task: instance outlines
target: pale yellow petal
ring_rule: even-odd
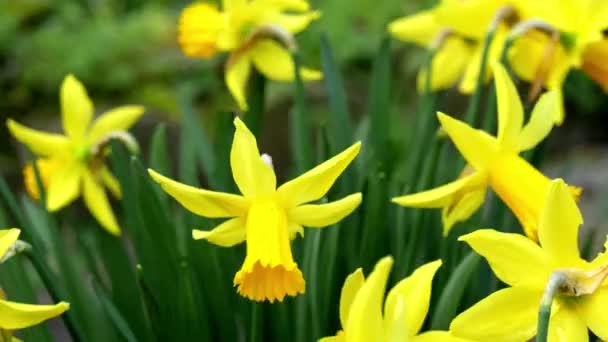
[[[180,183],[163,176],[151,169],[148,169],[151,178],[160,185],[162,189],[179,202],[185,208],[198,215],[211,218],[219,218],[241,216],[245,215],[248,208],[248,202],[241,196],[220,192],[216,192],[200,189]]]
[[[436,20],[432,11],[423,11],[412,15],[397,19],[389,24],[388,30],[393,36],[402,41],[407,42],[413,42],[421,46],[426,47],[430,44],[442,28]]]
[[[70,144],[68,139],[62,135],[43,132],[26,127],[8,118],[7,122],[7,126],[12,135],[20,142],[24,144],[35,154],[39,156],[47,156],[60,154],[70,148]]]
[[[343,198],[339,200],[323,204],[313,204],[296,206],[288,211],[288,219],[302,226],[320,228],[332,225],[338,222],[351,213],[360,205],[362,198],[361,193],[357,193]]]
[[[53,172],[51,176],[49,186],[47,192],[47,209],[50,211],[55,211],[64,207],[73,201],[80,195],[81,187],[81,180],[84,169],[83,166],[76,162],[68,162],[58,166]]]
[[[89,135],[89,142],[94,143],[105,135],[113,131],[124,131],[129,129],[141,116],[144,112],[144,107],[132,105],[133,106],[126,106],[115,108],[104,113],[93,122]]]
[[[518,151],[524,151],[529,150],[537,145],[549,135],[554,124],[556,113],[561,110],[560,107],[562,104],[558,102],[558,93],[555,91],[551,91],[542,95],[535,105],[529,120],[520,133],[518,138],[519,146]]]
[[[119,181],[117,180],[115,176],[111,174],[111,173],[107,167],[103,167],[99,172],[99,176],[100,176],[103,183],[110,191],[115,198],[120,199],[122,198],[122,194]]]
[[[292,208],[301,204],[317,200],[324,196],[334,183],[360,151],[361,143],[357,142],[339,154],[324,162],[296,178],[280,186],[277,190],[277,194],[281,200],[285,208]]]
[[[292,81],[295,75],[293,59],[287,50],[278,43],[272,40],[264,40],[255,44],[255,45],[249,53],[256,68],[265,76],[269,79],[279,81]],[[322,74],[318,71],[302,68],[302,78],[305,80],[317,80],[322,78]]]
[[[382,311],[382,304],[389,273],[394,260],[390,257],[385,257],[378,262],[370,275],[357,293],[351,305],[346,326],[344,330],[347,341],[353,342],[383,341],[384,337]]]
[[[512,286],[518,286],[540,290],[544,289],[547,280],[552,270],[551,262],[543,250],[531,240],[520,234],[504,233],[488,229],[481,229],[471,233],[460,237],[459,240],[467,242],[476,252],[485,258],[498,278],[504,282]]]
[[[13,229],[8,229],[0,230],[0,261],[3,258],[10,248],[18,238],[20,234],[20,230],[15,228],[11,228]]]
[[[456,317],[449,327],[453,335],[480,341],[507,342],[520,342],[530,340],[536,333],[538,309],[538,304],[542,295],[542,290],[534,291],[521,288],[505,288],[490,295]]]
[[[484,185],[474,189],[465,193],[459,198],[456,201],[453,205],[444,207],[442,211],[442,215],[443,233],[446,237],[454,224],[464,221],[471,217],[481,206],[485,200],[487,187]]]
[[[483,170],[491,160],[495,158],[498,151],[498,147],[497,140],[483,131],[475,129],[462,122],[442,113],[437,114],[442,126],[465,159],[470,164],[477,170]]]
[[[429,308],[431,295],[432,283],[435,274],[442,263],[440,259],[426,264],[418,268],[407,278],[401,281],[390,290],[385,303],[384,314],[385,324],[390,324],[398,318],[398,298],[402,298],[405,311],[404,320],[397,325],[403,326],[410,336],[413,336],[419,332],[426,317]]]
[[[64,131],[69,138],[79,141],[83,139],[89,127],[94,111],[93,104],[89,98],[85,88],[75,76],[71,75],[66,76],[61,86],[60,95],[61,99],[62,121]]]
[[[40,323],[44,321],[60,315],[64,312],[69,309],[69,304],[64,302],[59,303],[55,305],[34,305],[17,303],[3,300],[0,300],[0,329],[13,330],[29,327]]]
[[[501,147],[511,149],[517,150],[518,142],[518,138],[523,126],[523,109],[519,95],[506,69],[500,63],[495,63],[493,66],[498,105],[498,141]]]
[[[83,173],[83,195],[84,201],[89,210],[103,228],[113,235],[120,235],[120,230],[106,194],[102,186],[88,170]]]
[[[276,190],[276,177],[273,168],[264,162],[258,149],[255,137],[249,130],[242,120],[237,117],[233,120],[236,128],[232,145],[230,157],[230,162],[234,180],[242,194],[247,198],[251,198],[271,195]]]
[[[581,317],[592,332],[604,341],[608,341],[608,324],[606,324],[606,319],[608,316],[608,296],[608,288],[604,286],[599,289],[592,295],[579,297],[579,303],[577,303],[577,309]]]
[[[551,182],[545,197],[544,206],[541,212],[539,227],[539,237],[540,243],[544,251],[550,255],[560,267],[575,267],[582,263],[579,252],[578,243],[578,233],[580,225],[583,223],[583,219],[569,188],[562,179],[556,179]]]
[[[431,90],[441,90],[453,87],[462,77],[471,58],[473,50],[470,44],[461,38],[455,37],[449,37],[433,57],[431,66],[432,70],[431,79]],[[417,89],[421,94],[425,91],[427,72],[426,68],[422,68],[418,74],[417,83]]]
[[[242,111],[246,111],[248,108],[246,96],[245,92],[250,73],[251,63],[250,56],[244,55],[239,57],[231,57],[226,67],[225,76],[225,81],[229,90],[237,104]]]
[[[365,278],[362,270],[363,269],[359,268],[347,276],[341,291],[339,313],[340,320],[342,327],[346,327],[347,323],[351,306],[358,292],[365,282]]]
[[[242,243],[246,238],[245,220],[241,217],[237,217],[226,221],[209,231],[197,230],[192,230],[192,235],[195,240],[199,240],[204,239],[216,245],[224,247],[230,247]]]
[[[270,11],[266,15],[264,21],[272,22],[272,23],[277,25],[291,33],[296,34],[306,29],[312,22],[320,17],[321,13],[317,11],[310,11],[305,13],[297,14],[293,14],[291,13],[287,14],[279,12]]]
[[[548,342],[587,342],[589,339],[587,326],[583,320],[578,315],[576,310],[565,305],[559,308],[553,315],[552,313],[549,324]]]

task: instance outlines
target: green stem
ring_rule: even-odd
[[[541,299],[538,316],[537,336],[536,341],[539,342],[545,342],[547,341],[551,310],[554,297],[558,292],[568,281],[566,276],[561,272],[553,272],[548,281],[545,290]]]
[[[295,73],[294,86],[295,90],[294,99],[295,103],[294,108],[291,114],[291,127],[293,134],[293,139],[292,143],[296,169],[297,174],[301,174],[312,166],[312,146],[310,137],[311,127],[311,123],[310,118],[307,114],[306,102],[303,83],[300,71],[301,67],[300,57],[297,51],[293,51],[292,56],[294,64]]]
[[[482,53],[481,61],[478,73],[475,90],[470,100],[465,117],[465,121],[472,127],[476,127],[479,120],[479,108],[481,104],[487,66],[487,61],[491,44],[495,34],[495,27],[494,26],[486,33]]]
[[[252,342],[256,342],[260,340],[258,335],[260,334],[259,329],[259,328],[261,321],[261,303],[252,302],[251,319],[250,334],[249,341]]]

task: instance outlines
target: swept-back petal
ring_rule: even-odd
[[[246,237],[246,231],[245,220],[241,217],[237,217],[226,221],[209,231],[197,230],[192,230],[192,235],[195,240],[205,239],[211,243],[224,247],[231,247],[245,241]]]
[[[469,43],[458,37],[449,37],[435,54],[433,58],[431,66],[432,70],[431,79],[431,90],[440,90],[450,88],[456,84],[461,78],[471,58],[473,50]],[[422,94],[425,90],[427,74],[427,68],[422,68],[418,74],[417,81],[417,89]]]
[[[608,326],[606,323],[606,317],[608,317],[608,297],[608,288],[604,286],[600,288],[592,295],[584,296],[579,298],[579,303],[577,303],[577,310],[592,332],[604,341],[608,341]]]
[[[569,342],[574,341],[581,342],[585,342],[589,340],[587,325],[585,323],[579,316],[576,310],[565,305],[563,305],[552,315],[549,322],[548,341],[553,342]]]
[[[558,102],[558,95],[556,91],[549,91],[541,96],[537,102],[533,110],[528,123],[523,128],[519,135],[518,142],[519,146],[518,151],[525,151],[534,147],[548,136],[554,124],[554,119],[556,114],[560,109],[561,103]]]
[[[335,224],[351,213],[360,205],[362,198],[361,193],[356,193],[336,201],[324,204],[312,205],[313,204],[297,206],[288,210],[288,219],[302,226],[320,228]]]
[[[7,126],[12,135],[19,141],[27,146],[35,154],[39,156],[47,156],[60,154],[70,148],[69,139],[62,135],[43,132],[29,128],[18,123],[11,119],[7,119]]]
[[[220,192],[216,192],[200,189],[180,183],[163,176],[151,169],[147,169],[153,180],[159,184],[163,190],[179,202],[185,208],[198,215],[211,218],[219,218],[241,216],[245,215],[248,207],[248,202],[241,196]]]
[[[34,305],[17,303],[3,300],[0,300],[0,329],[13,330],[29,327],[40,323],[46,320],[60,315],[64,312],[69,309],[69,303],[61,302],[55,305]]]
[[[407,278],[401,281],[390,290],[386,299],[384,310],[384,315],[385,325],[394,326],[393,322],[400,318],[398,314],[398,302],[402,299],[405,312],[404,321],[396,323],[400,326],[404,326],[409,336],[413,336],[419,332],[428,312],[430,302],[433,277],[442,263],[440,259],[426,264],[418,268]]]
[[[67,205],[77,198],[80,194],[81,181],[84,168],[79,162],[71,161],[56,167],[51,176],[47,193],[47,209],[50,211],[55,211]]]
[[[492,269],[498,278],[504,282],[512,286],[518,286],[535,289],[542,291],[552,270],[550,260],[540,247],[531,240],[520,234],[504,233],[489,229],[482,229],[460,237],[459,240],[467,242],[477,253],[486,258]]]
[[[86,89],[80,81],[70,74],[66,76],[61,86],[60,95],[62,114],[62,122],[64,131],[69,138],[79,141],[83,139],[89,128],[94,111],[93,104],[88,96]]]
[[[429,45],[442,28],[436,20],[433,11],[423,11],[412,15],[397,19],[388,25],[388,31],[394,36],[400,40],[407,42],[413,42],[421,46],[426,47]]]
[[[90,142],[93,143],[105,135],[113,131],[121,131],[128,130],[141,116],[144,112],[144,107],[142,106],[130,105],[132,106],[123,106],[108,111],[103,114],[93,122],[89,135]]]
[[[277,190],[277,194],[286,208],[292,208],[301,204],[317,200],[324,196],[334,183],[338,177],[358,154],[361,147],[361,143],[357,142],[339,154],[324,162],[296,178],[280,186]]]
[[[83,196],[85,204],[91,213],[101,225],[104,228],[111,234],[116,236],[120,235],[120,229],[117,222],[105,192],[101,184],[99,184],[94,175],[92,175],[88,170],[83,173]]]
[[[536,291],[520,288],[505,288],[490,295],[456,317],[450,325],[450,330],[454,335],[479,341],[516,342],[530,340],[536,333],[538,307],[542,294],[542,290]]]
[[[350,342],[384,341],[384,336],[382,312],[382,304],[389,273],[394,260],[390,257],[385,257],[378,262],[374,269],[356,295],[351,305],[346,326],[344,328],[346,340]]]
[[[437,115],[442,126],[458,149],[463,155],[467,162],[473,166],[477,170],[483,170],[486,166],[496,155],[498,151],[498,147],[497,140],[483,131],[475,129],[462,122],[442,113],[438,112]]]
[[[257,42],[249,53],[255,66],[263,75],[272,80],[281,81],[293,81],[295,74],[293,61],[288,51],[278,43],[269,39]],[[303,80],[317,80],[323,77],[321,72],[303,68],[301,73]]]
[[[265,16],[264,21],[270,22],[284,29],[293,34],[297,34],[307,28],[311,23],[313,21],[319,18],[322,14],[318,11],[311,11],[304,13],[293,14],[293,13],[286,14],[281,12],[269,11]]]
[[[435,342],[439,341],[444,342],[472,342],[472,340],[467,339],[454,336],[448,331],[429,331],[413,337],[411,338],[411,342]]]
[[[242,111],[246,111],[248,107],[245,93],[247,82],[249,78],[251,66],[251,58],[245,54],[237,57],[233,55],[229,58],[227,65],[226,63],[225,80],[226,84],[229,90],[237,104]]]
[[[20,233],[20,229],[13,228],[11,229],[0,230],[0,260],[3,260],[2,259],[9,249],[14,243],[18,238]]]
[[[339,314],[340,320],[342,327],[346,327],[348,320],[350,309],[354,299],[358,292],[365,282],[365,278],[362,270],[363,269],[359,268],[347,276],[341,291]]]
[[[574,267],[578,266],[583,262],[580,257],[578,246],[578,236],[579,226],[583,223],[583,219],[569,188],[561,178],[551,181],[545,197],[544,206],[540,216],[539,231],[539,239],[542,247],[560,267]]]
[[[236,128],[231,150],[230,160],[233,177],[240,191],[246,198],[271,195],[276,190],[276,177],[274,171],[271,166],[267,165],[263,160],[258,149],[256,140],[254,136],[249,130],[242,120],[237,117],[233,120]]]
[[[483,186],[479,187],[465,193],[459,198],[452,205],[444,207],[442,211],[442,215],[443,233],[446,237],[454,224],[464,221],[471,217],[481,206],[485,200],[487,186]]]
[[[111,173],[107,167],[103,167],[99,172],[99,175],[103,183],[110,191],[115,198],[120,199],[122,198],[122,194],[119,181],[117,180],[115,176],[111,174]]]
[[[523,126],[523,109],[519,95],[508,73],[500,63],[495,63],[493,66],[498,105],[498,132],[497,136],[499,144],[504,148],[517,150],[518,144],[518,138]]]

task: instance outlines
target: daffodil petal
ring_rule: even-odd
[[[333,202],[315,205],[313,204],[297,206],[289,210],[288,215],[289,220],[304,226],[319,228],[329,226],[335,224],[354,211],[361,204],[361,193],[356,193]]]
[[[14,243],[18,238],[20,234],[20,230],[15,228],[10,229],[0,230],[0,261],[9,250],[9,249]]]
[[[94,111],[93,105],[88,96],[86,89],[78,79],[71,74],[66,76],[61,86],[60,92],[62,113],[62,122],[64,131],[68,137],[75,140],[79,140],[83,139],[89,127]]]
[[[93,122],[89,135],[89,139],[91,143],[94,143],[105,135],[113,131],[121,131],[128,130],[141,116],[144,112],[144,107],[132,105],[133,106],[123,106],[108,111],[103,114]]]
[[[423,11],[412,15],[397,19],[389,24],[388,30],[393,36],[402,41],[407,42],[413,42],[426,48],[439,32],[442,28],[435,19],[433,11]]]
[[[249,52],[256,68],[265,76],[270,79],[278,81],[292,81],[295,75],[294,66],[292,58],[288,51],[278,43],[272,40],[267,39],[256,43],[252,50]],[[302,78],[305,80],[317,80],[322,78],[322,74],[318,71],[302,68]]]
[[[544,206],[540,216],[539,231],[539,238],[542,248],[557,261],[561,267],[574,267],[579,266],[582,261],[580,257],[578,246],[578,236],[579,226],[583,223],[583,219],[569,188],[562,179],[551,180],[545,199]]]
[[[69,141],[66,137],[62,135],[43,132],[29,128],[18,123],[11,119],[7,119],[7,126],[12,135],[19,141],[24,144],[35,154],[39,156],[45,156],[56,155],[68,149],[70,145]]]
[[[82,175],[84,170],[82,165],[76,162],[69,162],[59,166],[54,170],[50,180],[47,195],[47,209],[50,211],[55,211],[67,205],[77,198],[80,194],[80,190]]]
[[[120,235],[120,229],[105,192],[101,184],[98,183],[94,177],[88,170],[83,173],[83,197],[86,205],[91,213],[101,225],[104,228],[111,234],[116,236]]]
[[[551,91],[542,95],[534,107],[528,123],[523,128],[519,135],[518,141],[519,145],[518,151],[525,151],[534,147],[548,136],[554,124],[554,119],[556,114],[560,109],[561,103],[558,102],[558,95],[556,91]]]
[[[472,174],[458,179],[445,185],[432,189],[413,194],[397,197],[392,199],[393,202],[405,207],[428,208],[440,208],[451,204],[455,195],[460,192],[476,188],[484,184],[487,177],[484,172],[475,172]]]
[[[311,8],[308,2],[304,0],[263,0],[263,3],[268,6],[279,9],[279,10],[288,11],[302,12],[307,11]]]
[[[357,293],[351,305],[346,326],[344,330],[347,341],[357,342],[378,341],[383,341],[384,337],[382,311],[382,304],[389,273],[394,260],[390,257],[385,257],[378,262],[370,275]]]
[[[276,190],[276,177],[273,169],[262,160],[255,137],[249,130],[242,120],[237,117],[233,120],[236,128],[231,150],[230,160],[233,177],[240,191],[246,198],[251,197],[270,195]]]
[[[226,65],[225,80],[226,84],[237,104],[242,111],[246,111],[248,107],[245,93],[247,82],[249,78],[251,66],[251,61],[248,55],[243,55],[238,57],[231,57],[229,60],[230,63]]]
[[[300,32],[307,28],[311,23],[313,21],[317,19],[321,16],[320,12],[316,11],[310,11],[310,12],[298,14],[288,14],[272,12],[268,13],[267,21],[272,22],[288,31],[289,32],[295,34]]]
[[[459,240],[467,242],[476,252],[485,258],[498,278],[504,282],[512,286],[522,286],[522,287],[543,289],[551,271],[551,262],[542,249],[531,240],[520,234],[504,233],[489,229],[482,229],[460,237]]]
[[[300,225],[293,222],[288,222],[288,226],[289,236],[290,240],[294,240],[299,234],[301,238],[302,237],[304,236],[304,228]]]
[[[466,160],[470,164],[477,170],[483,170],[491,159],[495,156],[498,151],[498,147],[497,140],[483,131],[475,129],[462,122],[442,113],[437,114],[442,126],[458,149],[463,155]]]
[[[339,154],[324,162],[298,177],[280,186],[277,190],[277,194],[281,200],[285,208],[292,208],[301,204],[317,200],[324,196],[340,175],[358,154],[361,147],[361,143],[357,142]]]
[[[225,11],[228,12],[234,11],[236,9],[244,6],[247,4],[247,0],[222,0],[222,6]]]
[[[119,181],[110,172],[107,167],[103,167],[99,172],[99,176],[100,176],[103,183],[110,191],[115,198],[120,199],[122,198],[122,194]]]
[[[406,331],[412,336],[418,333],[421,328],[429,309],[432,285],[432,281],[436,272],[442,263],[440,259],[426,264],[418,268],[408,277],[401,281],[390,290],[386,299],[384,310],[384,315],[385,323],[393,322],[396,318],[398,297],[402,297],[405,313],[404,322],[399,322],[399,326],[404,326]]]
[[[24,304],[1,300],[0,301],[0,329],[13,330],[29,327],[40,323],[51,318],[61,315],[64,312],[69,309],[69,304],[64,302],[59,303],[55,305],[38,305]]]
[[[470,60],[473,51],[469,43],[458,37],[449,37],[433,57],[431,66],[432,70],[431,79],[431,90],[441,90],[453,87],[462,77]],[[427,79],[427,68],[422,68],[418,74],[417,81],[417,88],[420,93],[424,92]]]
[[[180,183],[163,176],[151,169],[147,169],[153,180],[159,184],[161,188],[180,203],[185,208],[198,215],[211,218],[219,218],[241,216],[245,215],[248,207],[248,202],[241,196],[220,192],[216,192],[200,189]]]
[[[481,206],[485,200],[487,186],[481,186],[465,193],[451,206],[447,206],[443,208],[442,213],[443,233],[446,237],[454,224],[464,221],[471,217]]]
[[[594,334],[604,341],[608,341],[608,326],[606,323],[606,317],[608,317],[608,297],[608,288],[604,286],[598,289],[594,294],[580,297],[577,309],[583,319]]]
[[[456,336],[481,341],[511,342],[520,341],[529,341],[536,333],[538,307],[543,290],[536,291],[513,287],[503,289],[493,293],[457,316],[450,325],[450,331]]]
[[[498,142],[503,146],[515,147],[518,146],[518,138],[523,126],[523,109],[519,95],[506,69],[499,63],[495,63],[493,66],[498,105]]]
[[[226,221],[209,231],[197,230],[192,230],[192,235],[195,240],[199,240],[204,239],[216,245],[224,247],[231,247],[245,241],[246,237],[246,228],[244,218],[238,217]]]
[[[343,328],[347,325],[350,309],[354,299],[358,292],[365,282],[365,278],[362,270],[363,269],[359,268],[352,273],[348,275],[344,283],[341,291],[339,313],[340,321]]]
[[[557,109],[558,109],[555,113],[554,117],[554,121],[557,126],[561,126],[565,117],[565,113],[563,96],[563,92],[561,88],[562,87],[559,87],[554,89],[551,91],[555,91],[557,99]]]
[[[411,342],[435,342],[439,341],[444,342],[474,342],[471,340],[454,336],[448,331],[429,331],[416,336],[411,337]]]
[[[567,306],[562,306],[552,315],[549,322],[548,341],[551,342],[569,342],[574,341],[581,342],[585,342],[589,340],[587,325],[581,319],[576,311],[576,310],[568,308]]]
[[[484,46],[484,42],[478,42],[474,47],[471,52],[463,69],[462,79],[459,85],[459,91],[464,94],[472,94],[476,87],[478,81],[480,68],[480,64],[483,52]],[[491,74],[488,69],[484,70],[484,76],[483,80],[484,84],[490,80]]]

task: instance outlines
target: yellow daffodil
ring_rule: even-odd
[[[388,30],[397,38],[406,42],[412,42],[428,48],[443,30],[447,36],[432,59],[431,90],[447,89],[460,82],[459,88],[462,93],[471,94],[476,87],[484,45],[485,35],[499,10],[509,2],[504,0],[464,1],[444,0],[434,8],[396,20],[389,25]],[[501,23],[497,28],[488,53],[488,61],[485,78],[488,82],[491,77],[490,64],[499,60],[507,33],[507,24]],[[422,92],[427,70],[423,69],[418,76],[418,89]]]
[[[335,336],[322,338],[319,342],[372,342],[401,341],[424,342],[438,341],[453,342],[465,342],[468,340],[452,336],[448,331],[431,331],[419,334],[428,312],[430,302],[433,276],[441,265],[440,259],[424,265],[415,270],[412,275],[402,280],[389,291],[385,302],[384,297],[389,273],[394,260],[390,256],[382,259],[378,262],[369,277],[365,280],[362,269],[358,269],[347,277],[342,288],[340,303],[340,319],[343,329]],[[384,313],[381,311],[384,301]]]
[[[178,40],[186,56],[208,58],[220,52],[230,52],[231,54],[226,64],[225,81],[236,102],[243,111],[247,109],[245,90],[252,65],[268,79],[279,81],[291,81],[294,77],[294,66],[289,51],[278,40],[292,40],[291,35],[301,32],[314,20],[320,16],[319,12],[310,10],[309,4],[304,0],[222,0],[222,11],[213,5],[199,2],[186,8],[180,17]],[[319,71],[302,68],[302,77],[306,80],[316,80],[322,77]]]
[[[549,278],[556,274],[563,276],[566,281],[554,299],[549,328],[549,341],[588,341],[588,328],[602,340],[608,340],[608,325],[606,320],[608,316],[608,284],[605,280],[608,270],[608,253],[599,254],[594,261],[589,262],[580,258],[578,246],[578,229],[583,220],[569,189],[563,181],[559,179],[552,182],[547,192],[539,226],[540,246],[521,235],[499,232],[487,229],[477,231],[460,238],[486,259],[498,278],[510,286],[492,294],[456,317],[451,324],[453,334],[481,341],[529,341],[536,333],[539,305]]]
[[[608,82],[608,69],[605,65],[605,59],[608,55],[606,48],[607,40],[603,37],[603,33],[608,27],[608,2],[601,0],[550,0],[546,1],[531,1],[523,2],[527,18],[540,19],[554,27],[561,35],[559,42],[555,42],[546,34],[536,31],[532,31],[516,40],[509,56],[509,60],[518,76],[529,81],[542,80],[548,89],[558,91],[561,98],[562,86],[569,71],[574,68],[581,68],[606,89]],[[563,121],[564,114],[563,109],[559,111],[558,124]]]
[[[98,222],[109,232],[116,235],[121,234],[104,189],[105,185],[116,198],[121,196],[119,183],[109,171],[104,162],[106,152],[105,148],[110,138],[124,138],[128,141],[132,139],[125,131],[145,112],[142,106],[125,106],[109,110],[93,121],[94,107],[83,86],[73,75],[68,75],[63,81],[60,92],[62,119],[64,135],[42,132],[29,128],[10,119],[6,122],[9,130],[16,139],[27,146],[39,159],[35,162],[39,168],[41,179],[47,193],[46,205],[49,211],[56,211],[66,206],[82,194],[86,205]],[[26,187],[33,197],[39,197],[32,166],[28,165],[24,171]]]
[[[40,323],[51,318],[58,316],[69,309],[69,304],[64,302],[59,303],[55,305],[36,305],[17,303],[5,300],[5,295],[0,288],[0,342],[19,341],[12,336],[11,330],[23,329]],[[13,253],[13,249],[20,233],[20,229],[9,229],[5,230],[0,230],[0,264],[9,255]]]
[[[334,202],[323,204],[304,204],[319,199],[325,195],[337,178],[357,155],[360,149],[360,143],[355,144],[336,156],[277,188],[275,173],[267,157],[260,156],[255,138],[242,121],[238,117],[234,121],[236,129],[232,145],[230,160],[234,180],[243,196],[194,188],[174,181],[149,169],[151,177],[169,194],[187,209],[203,217],[229,219],[210,231],[193,230],[193,239],[203,239],[223,247],[230,247],[246,241],[247,253],[244,263],[233,279],[241,295],[255,301],[282,301],[285,295],[294,296],[305,291],[305,282],[302,274],[292,257],[290,242],[298,233],[303,234],[303,226],[319,228],[334,224],[352,212],[361,203],[361,194],[357,193]]]
[[[484,201],[487,186],[490,186],[513,212],[530,238],[537,240],[537,228],[544,199],[550,180],[517,154],[532,148],[548,135],[553,125],[553,117],[557,104],[554,93],[546,93],[536,105],[527,124],[523,125],[523,110],[519,96],[505,69],[499,64],[495,64],[494,73],[498,102],[498,137],[492,137],[483,131],[474,129],[462,122],[441,113],[437,114],[442,126],[469,164],[459,179],[443,186],[415,194],[394,198],[393,202],[403,206],[425,208],[443,208],[442,215],[445,235],[454,223],[465,220],[475,213]],[[573,194],[576,198],[581,190],[573,188]]]

